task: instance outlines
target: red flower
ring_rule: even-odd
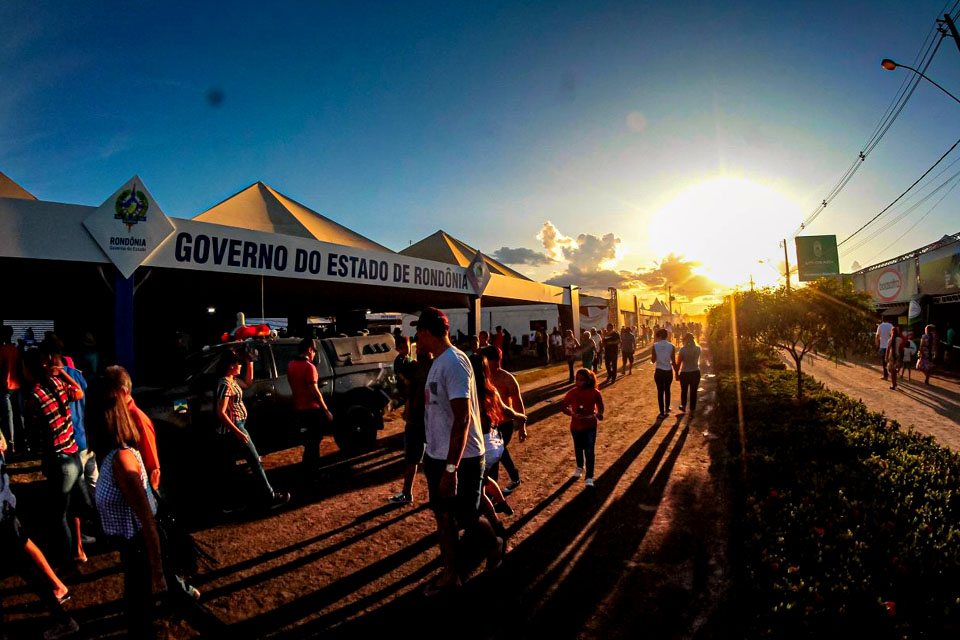
[[[887,601],[883,603],[883,604],[886,609],[891,617],[894,617],[896,614],[896,606],[895,602],[891,601]]]
[[[771,489],[769,493],[770,497],[771,497],[775,498],[779,496],[779,494],[777,490],[773,489]]]
[[[816,527],[812,530],[820,536],[823,536],[825,533],[825,529],[817,527]]]
[[[799,567],[797,566],[790,566],[787,571],[789,573],[794,573],[799,571]]]

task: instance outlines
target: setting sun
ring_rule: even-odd
[[[778,243],[802,215],[800,207],[784,195],[768,187],[741,178],[720,178],[698,184],[683,191],[653,215],[649,228],[650,247],[659,258],[674,253],[702,264],[702,274],[722,285],[730,287],[748,282],[751,276],[760,285],[776,283],[778,275],[773,265],[757,262],[778,256]]]

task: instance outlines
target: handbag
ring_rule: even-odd
[[[214,565],[218,563],[215,558],[199,546],[192,536],[177,520],[166,501],[151,487],[157,506],[157,512],[155,518],[157,529],[160,539],[164,565],[168,571],[178,576],[187,577],[195,575],[199,570],[200,559]]]

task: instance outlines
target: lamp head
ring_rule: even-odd
[[[883,59],[881,62],[881,66],[885,69],[891,71],[896,69],[899,65],[894,61],[890,59]]]

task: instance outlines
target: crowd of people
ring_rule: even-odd
[[[6,393],[15,388],[23,398],[22,424],[7,424],[17,416],[6,407],[0,436],[0,532],[7,544],[11,568],[16,568],[52,612],[54,625],[44,636],[57,639],[77,632],[78,626],[62,607],[71,594],[59,576],[75,573],[77,564],[87,562],[86,548],[102,537],[107,547],[120,550],[124,576],[124,610],[132,638],[150,637],[157,598],[190,603],[201,595],[165,553],[163,481],[154,425],[133,399],[130,375],[119,365],[85,375],[52,333],[30,350],[9,350],[11,331],[4,326],[0,370]],[[428,595],[454,588],[462,578],[464,544],[482,552],[489,570],[500,566],[507,548],[507,531],[501,519],[514,513],[507,499],[523,482],[508,448],[515,434],[520,443],[527,439],[525,407],[517,379],[504,368],[505,330],[465,337],[458,349],[451,340],[447,316],[441,311],[428,307],[417,320],[415,342],[398,335],[394,369],[403,406],[405,469],[402,488],[388,500],[397,505],[413,503],[413,486],[422,470],[436,518],[444,569],[427,589]],[[667,328],[625,327],[619,330],[610,325],[584,333],[580,341],[569,330],[555,346],[569,365],[571,386],[560,406],[569,417],[576,466],[572,476],[593,487],[597,428],[605,413],[596,374],[602,362],[611,384],[622,370],[631,376],[637,346],[654,339],[652,354],[662,417],[670,410],[670,384],[660,370],[669,369],[681,383],[681,411],[695,409],[699,354],[693,333],[687,333],[678,352]],[[219,473],[224,486],[224,513],[252,505],[268,510],[288,503],[291,494],[274,490],[247,428],[243,391],[253,383],[252,351],[239,348],[225,350],[218,359],[215,404],[217,448],[211,455],[226,464]],[[322,423],[335,420],[318,387],[314,340],[304,339],[287,369],[296,417],[305,434],[303,465],[318,466]],[[16,502],[6,470],[6,458],[15,453],[14,442],[25,451],[28,443],[39,451],[49,499],[35,509],[48,515],[46,555],[33,543],[16,514]],[[238,496],[234,488],[237,458],[245,460],[253,478],[250,495]]]
[[[905,375],[910,381],[913,368],[917,370],[924,376],[924,385],[930,385],[930,378],[938,363],[947,368],[952,368],[960,358],[960,351],[956,347],[955,331],[950,322],[945,322],[945,336],[942,340],[934,324],[926,325],[918,339],[911,330],[903,330],[882,317],[875,334],[875,343],[882,373],[882,379],[891,383],[890,390],[896,390],[898,381]]]
[[[398,353],[394,366],[403,399],[405,470],[401,491],[387,499],[394,504],[411,504],[418,470],[423,470],[435,516],[443,570],[424,590],[429,597],[458,587],[470,557],[485,557],[487,571],[500,566],[507,548],[507,532],[499,516],[514,513],[506,498],[523,483],[507,449],[515,429],[520,443],[527,439],[525,407],[516,378],[502,368],[502,353],[485,332],[458,340],[459,348],[451,341],[448,317],[438,309],[426,308],[416,322],[416,358],[412,358],[410,340],[402,335],[397,337]],[[595,370],[604,362],[610,384],[616,380],[619,360],[630,376],[641,329],[626,327],[618,330],[611,324],[604,329],[585,332],[579,341],[568,329],[558,346],[569,366],[571,387],[560,402],[561,411],[569,416],[575,463],[572,479],[584,479],[586,487],[594,487],[595,454],[599,421],[603,421],[605,408]],[[681,413],[695,411],[700,375],[700,348],[692,331],[685,332],[679,351],[671,341],[667,328],[656,326],[649,335],[653,342],[652,354],[662,419],[670,410],[670,387],[675,377],[681,384]],[[501,463],[507,471],[509,484],[501,488],[499,473]]]

